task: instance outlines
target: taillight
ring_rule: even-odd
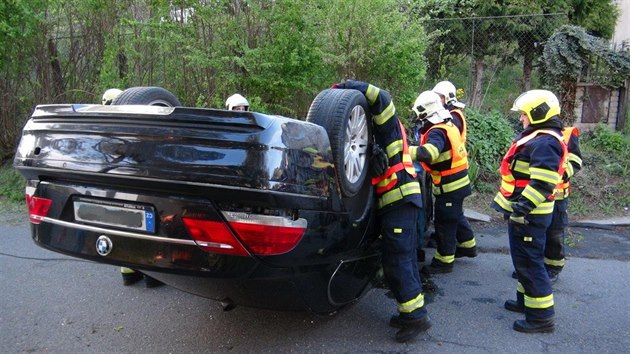
[[[305,233],[307,223],[305,219],[292,220],[286,217],[244,213],[238,212],[222,212],[230,227],[221,221],[214,221],[183,217],[183,221],[190,235],[201,248],[208,251],[220,253],[247,256],[250,252],[257,255],[276,255],[288,252],[295,248]]]
[[[248,256],[249,254],[243,247],[226,225],[221,221],[214,221],[199,219],[188,218],[184,217],[182,219],[190,235],[199,247],[207,251],[226,254]]]
[[[250,214],[238,212],[222,212],[226,219],[244,245],[255,254],[262,255],[276,255],[285,253],[290,251],[298,244],[305,232],[307,224],[306,219],[301,219],[293,220],[286,217],[255,214]]]
[[[37,197],[27,194],[26,193],[26,201],[28,208],[30,222],[34,224],[40,224],[42,220],[40,219],[48,215],[49,210],[53,200],[50,199]]]

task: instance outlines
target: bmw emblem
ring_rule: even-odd
[[[104,235],[102,235],[97,239],[96,244],[96,250],[98,254],[102,256],[106,256],[111,252],[113,248],[113,244],[110,238]]]

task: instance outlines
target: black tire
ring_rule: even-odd
[[[328,89],[321,92],[317,95],[310,107],[306,120],[324,127],[327,132],[331,146],[334,162],[337,169],[337,176],[343,197],[353,197],[360,192],[367,178],[369,167],[369,145],[372,141],[372,129],[371,116],[365,96],[357,90]]]
[[[139,87],[132,87],[125,90],[117,97],[113,100],[112,105],[146,105],[168,107],[182,106],[178,99],[169,91],[160,87],[145,87],[141,86]]]

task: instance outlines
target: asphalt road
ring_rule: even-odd
[[[507,249],[507,237],[503,227],[474,223],[481,253],[478,258],[457,260],[455,273],[435,276],[431,280],[436,288],[427,306],[434,326],[411,343],[399,344],[392,339],[395,331],[386,324],[396,305],[379,289],[371,291],[359,302],[330,317],[321,317],[305,313],[287,313],[238,307],[225,313],[217,302],[188,294],[167,286],[148,290],[140,284],[128,287],[122,286],[118,268],[70,258],[38,247],[31,241],[29,227],[24,216],[0,214],[0,353],[206,353],[349,352],[528,353],[624,353],[630,349],[630,228],[618,228],[614,230],[574,229],[584,235],[575,248],[570,248],[567,266],[555,287],[556,315],[556,332],[552,334],[523,334],[511,330],[512,322],[522,316],[502,309],[503,300],[515,297],[515,282],[510,276],[512,269]]]

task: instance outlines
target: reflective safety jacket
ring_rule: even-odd
[[[373,132],[376,143],[383,147],[388,157],[388,168],[383,175],[372,179],[372,184],[375,185],[378,198],[378,209],[387,208],[410,201],[422,207],[421,189],[416,177],[416,173],[410,155],[405,131],[399,119],[394,105],[388,92],[365,82],[351,80],[337,85],[337,88],[354,89],[360,91],[365,95],[372,114]]]
[[[469,185],[467,151],[459,129],[451,122],[445,122],[434,125],[421,135],[420,147],[413,147],[410,149],[412,156],[417,157],[417,149],[423,149],[423,155],[428,156],[420,161],[424,169],[431,175],[433,184],[433,192],[436,196],[457,191]]]
[[[503,158],[500,168],[501,180],[500,190],[495,197],[492,205],[494,209],[505,214],[515,214],[524,216],[530,214],[548,214],[553,212],[554,200],[554,189],[560,181],[565,169],[564,165],[567,155],[567,148],[558,129],[535,129],[524,131],[512,144]]]
[[[467,122],[463,110],[454,106],[450,105],[447,108],[451,114],[453,118],[453,123],[460,128],[461,136],[462,141],[465,143],[467,139]]]
[[[568,150],[568,155],[565,161],[565,171],[561,181],[557,186],[555,192],[555,199],[560,200],[569,197],[570,193],[570,178],[581,169],[582,165],[581,151],[579,145],[579,130],[574,127],[567,127],[562,130],[563,140],[567,146]]]

